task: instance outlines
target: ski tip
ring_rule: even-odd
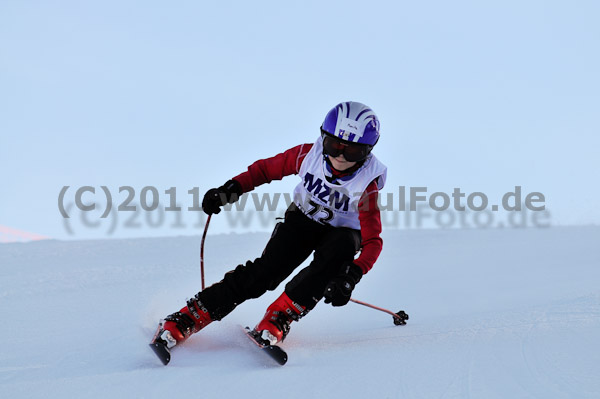
[[[153,351],[164,365],[167,366],[171,359],[170,350],[164,345],[160,343],[156,342],[152,343],[149,344],[149,345]]]
[[[267,352],[271,358],[277,362],[281,366],[285,365],[288,359],[287,354],[283,349],[275,345],[264,346],[263,350]]]

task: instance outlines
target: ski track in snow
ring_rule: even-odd
[[[397,311],[403,309],[411,316],[406,326],[393,326],[391,316],[354,304],[335,309],[322,303],[299,323],[295,323],[284,345],[291,359],[281,368],[255,349],[238,326],[255,324],[284,287],[242,304],[222,322],[214,323],[173,351],[172,363],[164,368],[147,346],[159,318],[178,309],[199,289],[198,237],[79,241],[44,241],[0,245],[0,301],[7,339],[0,355],[0,388],[3,397],[17,398],[68,397],[160,397],[191,394],[208,398],[245,396],[301,398],[600,398],[600,248],[600,227],[524,230],[385,231],[383,254],[373,270],[358,285],[353,297]],[[207,281],[218,281],[226,271],[260,254],[269,234],[209,235],[206,250]]]

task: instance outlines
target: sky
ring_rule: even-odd
[[[597,23],[600,6],[594,1],[412,2],[399,1],[259,2],[127,1],[81,2],[2,1],[0,9],[0,226],[37,236],[72,239],[200,234],[204,219],[199,212],[189,211],[195,187],[199,196],[245,170],[255,160],[272,156],[298,144],[315,142],[326,111],[342,101],[361,101],[374,109],[381,122],[381,138],[373,153],[388,166],[388,180],[383,192],[397,195],[399,187],[427,187],[428,192],[484,192],[492,204],[519,185],[524,193],[539,192],[545,196],[545,225],[600,224],[598,173],[600,86],[600,28]],[[232,222],[231,215],[216,215],[211,223],[211,233],[269,231],[276,216],[269,214],[262,225],[249,211],[247,222]],[[127,199],[127,186],[132,187],[137,212],[112,211],[111,216],[101,219],[105,202],[102,185],[114,196],[115,208]],[[290,193],[300,179],[294,176],[258,189],[258,194]],[[84,193],[84,203],[98,201],[98,210],[82,213],[73,205],[78,187],[95,186],[96,193]],[[143,188],[154,187],[161,205],[154,213],[140,211]],[[441,227],[433,212],[425,224],[398,225],[392,221],[398,214],[386,213],[390,227]],[[165,191],[174,187],[182,212],[164,211],[171,198]],[[69,185],[63,203],[72,217],[65,219],[59,210],[59,192]]]

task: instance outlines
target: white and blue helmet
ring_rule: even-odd
[[[362,103],[349,101],[340,103],[328,112],[321,128],[323,132],[338,138],[344,141],[349,142],[368,145],[372,148],[377,142],[379,138],[379,130],[380,124],[378,118],[371,108]]]

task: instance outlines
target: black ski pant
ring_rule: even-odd
[[[338,274],[344,262],[352,261],[361,244],[360,230],[346,228],[338,228],[316,222],[310,219],[293,205],[286,212],[284,221],[277,224],[261,256],[253,261],[249,261],[244,265],[239,265],[233,270],[225,274],[224,279],[200,292],[197,297],[210,313],[213,320],[220,320],[228,314],[238,305],[248,299],[259,297],[268,290],[274,290],[303,262],[314,252],[312,262],[289,281],[285,288],[287,295],[295,302],[310,310],[314,308],[323,295],[326,286],[332,278]]]

